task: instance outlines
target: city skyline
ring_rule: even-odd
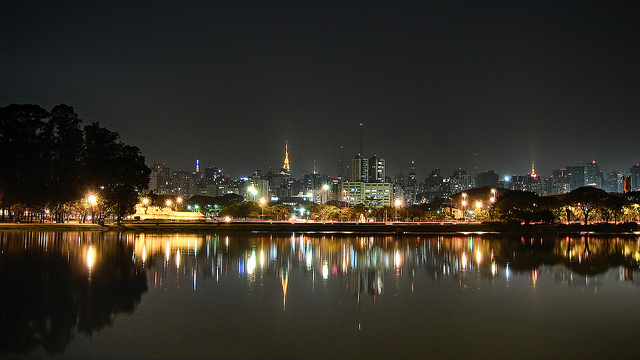
[[[521,173],[501,173],[492,168],[482,170],[476,168],[470,169],[459,167],[452,167],[451,172],[444,172],[441,167],[426,168],[422,167],[419,172],[414,160],[400,172],[386,172],[386,177],[392,179],[396,175],[407,175],[413,172],[416,174],[418,179],[422,180],[429,176],[433,171],[439,170],[443,176],[450,176],[460,170],[465,171],[470,175],[479,174],[489,172],[494,172],[500,176],[500,180],[516,176],[534,175],[545,178],[552,176],[552,172],[556,170],[566,169],[570,167],[581,166],[588,164],[597,164],[601,172],[605,174],[613,171],[623,174],[629,174],[632,167],[640,165],[639,163],[634,163],[622,169],[609,169],[595,160],[581,161],[550,169],[541,169],[534,163],[529,163],[529,170]],[[155,164],[162,164],[175,171],[192,171],[197,172],[205,167],[214,167],[219,169],[228,175],[235,179],[245,177],[249,177],[257,171],[279,173],[283,168],[291,172],[295,167],[291,165],[289,158],[288,143],[286,141],[286,151],[283,156],[281,162],[282,166],[260,167],[253,170],[251,172],[239,174],[233,176],[225,171],[227,167],[223,164],[204,164],[198,159],[194,159],[191,167],[178,166],[174,167],[176,164],[160,161],[152,164],[147,160],[149,166],[151,167]],[[344,171],[346,178],[353,178],[352,171],[352,161],[361,158],[368,160],[369,156],[362,154],[343,159]],[[327,175],[331,177],[340,177],[339,166],[335,172],[314,171],[315,167],[312,166],[311,171],[305,172],[297,171],[301,176],[292,176],[298,179],[310,174],[316,174]],[[380,156],[376,153],[371,156],[373,158],[380,158],[384,161],[385,156]]]
[[[640,129],[640,74],[639,3],[573,3],[556,1],[472,3],[465,2],[311,3],[223,3],[198,1],[181,4],[114,2],[108,4],[78,3],[11,3],[0,5],[0,41],[3,45],[0,104],[39,104],[48,109],[60,103],[71,105],[86,125],[95,121],[119,133],[124,142],[138,146],[149,164],[161,162],[183,167],[198,158],[202,164],[216,164],[235,177],[272,166],[276,170],[282,166],[281,144],[288,140],[292,173],[296,178],[316,170],[321,173],[337,174],[340,160],[347,161],[360,152],[369,157],[377,154],[387,160],[387,173],[407,172],[413,160],[422,178],[437,166],[446,175],[458,168],[507,174],[525,174],[533,162],[544,177],[550,170],[596,159],[604,172],[625,170],[640,161],[640,144],[635,137]]]

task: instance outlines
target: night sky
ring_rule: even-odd
[[[549,176],[552,169],[596,159],[602,171],[625,171],[640,160],[640,7],[639,1],[509,1],[332,2],[206,1],[172,2],[140,1],[76,2],[3,1],[0,5],[0,106],[16,103],[34,103],[49,109],[60,102],[73,106],[85,124],[95,121],[120,134],[123,141],[140,148],[148,163],[163,162],[173,168],[192,169],[198,158],[202,167],[213,165],[234,177],[282,167],[285,140],[289,142],[292,173],[296,178],[311,172],[316,158],[318,172],[338,175],[342,144],[345,164],[360,151],[360,126],[363,122],[363,156],[379,155],[387,160],[387,175],[408,171],[413,159],[420,179],[438,166],[446,177],[460,167],[470,172],[494,170],[501,175],[527,174],[534,160],[538,174]]]

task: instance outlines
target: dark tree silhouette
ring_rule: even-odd
[[[45,134],[49,138],[48,145],[49,161],[47,171],[47,192],[50,207],[56,215],[59,222],[63,220],[62,215],[63,205],[82,196],[78,184],[80,173],[80,166],[79,159],[83,146],[83,133],[80,127],[81,120],[71,107],[66,105],[56,105],[51,112],[51,118],[47,124]]]
[[[118,141],[119,134],[102,127],[97,123],[93,123],[84,128],[85,144],[82,155],[83,173],[83,182],[88,189],[99,193],[106,205],[117,217],[118,222],[121,222],[122,218],[132,211],[138,199],[138,193],[146,189],[149,179],[150,170],[145,164],[144,158],[137,147],[127,145]]]
[[[44,179],[41,173],[42,169],[46,167],[48,154],[43,151],[42,144],[46,142],[45,128],[49,113],[38,105],[20,105],[12,104],[0,109],[0,194],[2,201],[2,208],[9,208],[12,204],[21,203],[30,207],[43,205],[45,201],[45,192]]]
[[[11,105],[0,108],[0,184],[0,206],[4,209],[11,208],[18,218],[25,209],[42,213],[46,205],[55,214],[60,222],[63,218],[62,209],[73,201],[83,198],[89,190],[100,194],[101,200],[119,219],[132,212],[139,192],[147,187],[150,172],[138,148],[121,142],[117,133],[102,127],[96,122],[80,130],[81,121],[71,106],[61,104],[54,107],[50,113],[36,105]]]

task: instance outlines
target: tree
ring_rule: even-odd
[[[48,162],[47,154],[43,146],[48,141],[45,129],[49,113],[39,106],[30,104],[22,105],[13,104],[0,108],[0,194],[2,194],[2,208],[7,208],[16,203],[22,203],[28,206],[44,205],[46,192],[41,172]]]
[[[276,220],[284,220],[288,218],[289,218],[292,213],[292,209],[290,206],[282,204],[276,204],[271,207],[271,212],[273,213]]]
[[[72,107],[64,104],[55,106],[50,113],[36,105],[11,105],[0,108],[0,199],[3,210],[15,204],[23,204],[33,215],[35,211],[44,214],[44,207],[48,206],[56,216],[58,221],[63,221],[63,212],[70,207],[71,203],[85,196],[88,191],[99,193],[104,206],[118,216],[118,222],[127,214],[133,212],[133,206],[137,201],[138,193],[147,186],[150,172],[138,148],[118,141],[119,135],[94,123],[85,127],[83,132],[80,128],[80,120]]]
[[[547,208],[547,200],[532,192],[524,191],[508,191],[503,193],[493,207],[493,215],[502,220],[515,220],[522,221],[527,225],[532,221],[543,221],[547,222],[554,217]]]
[[[138,194],[147,187],[151,170],[146,166],[144,158],[137,147],[128,145],[118,141],[119,135],[102,127],[97,123],[93,123],[84,128],[85,140],[82,154],[83,182],[88,190],[98,192],[104,201],[106,207],[116,215],[118,223],[128,214],[133,213],[135,205],[138,201]]]
[[[621,216],[624,209],[630,202],[621,194],[607,193],[603,202],[603,206],[598,209],[598,211],[605,222],[609,222],[613,218],[614,223],[618,223],[618,218]]]
[[[567,194],[566,199],[567,203],[580,209],[584,216],[584,224],[588,225],[589,216],[593,210],[603,206],[606,198],[607,194],[604,190],[593,187],[585,186],[574,190]]]
[[[49,156],[48,166],[45,172],[46,176],[46,188],[50,206],[60,222],[63,204],[73,201],[82,195],[77,185],[80,174],[80,165],[79,160],[83,145],[83,133],[80,127],[81,121],[72,107],[65,105],[57,105],[51,111],[51,116],[45,128],[45,134],[49,140],[47,152]]]

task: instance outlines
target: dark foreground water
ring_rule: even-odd
[[[41,358],[520,358],[640,358],[640,301],[639,242],[637,237],[501,237],[486,235],[401,237],[307,234],[152,234],[65,232],[0,232],[0,356]]]

